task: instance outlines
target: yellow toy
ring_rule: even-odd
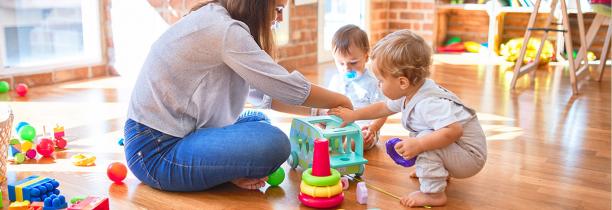
[[[515,38],[510,40],[505,44],[501,44],[500,49],[500,53],[507,61],[514,62],[517,60],[523,43],[523,38]],[[539,47],[542,40],[535,38],[530,38],[527,48],[523,63],[528,63],[534,61]],[[554,49],[552,44],[546,39],[540,57],[540,64],[547,64],[551,61],[554,54]]]
[[[30,205],[30,202],[26,200],[27,201],[17,201],[10,204],[9,209],[10,210],[28,210]]]
[[[96,157],[92,155],[78,154],[77,155],[73,155],[71,158],[73,164],[77,166],[90,166],[95,165],[95,163]]]
[[[300,187],[301,193],[314,197],[320,197],[329,198],[337,195],[341,193],[342,191],[342,183],[340,182],[332,186],[324,186],[320,187],[309,185],[302,181]]]

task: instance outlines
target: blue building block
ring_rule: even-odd
[[[44,199],[44,203],[43,210],[49,210],[64,209],[68,207],[68,205],[64,196],[63,195],[59,195],[59,196],[54,194]]]
[[[34,175],[26,178],[15,183],[9,184],[8,187],[9,201],[22,201],[27,200],[31,202],[44,201],[46,197],[50,197],[53,195],[59,195],[60,191],[57,189],[60,183],[53,179]]]

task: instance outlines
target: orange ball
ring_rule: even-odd
[[[123,164],[119,162],[114,162],[110,164],[107,169],[107,174],[109,178],[110,179],[116,183],[120,183],[126,178],[127,174],[127,167]]]

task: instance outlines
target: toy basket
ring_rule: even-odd
[[[14,116],[9,106],[0,106],[0,185],[4,185],[6,181],[7,165],[8,165],[7,154],[7,150],[9,146],[9,140],[11,137],[12,125]]]

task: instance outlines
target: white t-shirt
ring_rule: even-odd
[[[402,112],[401,123],[408,130],[416,133],[413,135],[417,135],[422,132],[429,132],[438,130],[456,122],[464,123],[472,117],[468,110],[462,106],[450,100],[432,96],[430,97],[426,97],[417,102],[412,113],[404,105],[409,103],[405,101],[405,97],[395,100],[388,100],[386,104],[389,109],[394,112]],[[426,91],[433,88],[439,88],[437,84],[431,79],[427,79],[423,85],[413,97],[414,98]]]

